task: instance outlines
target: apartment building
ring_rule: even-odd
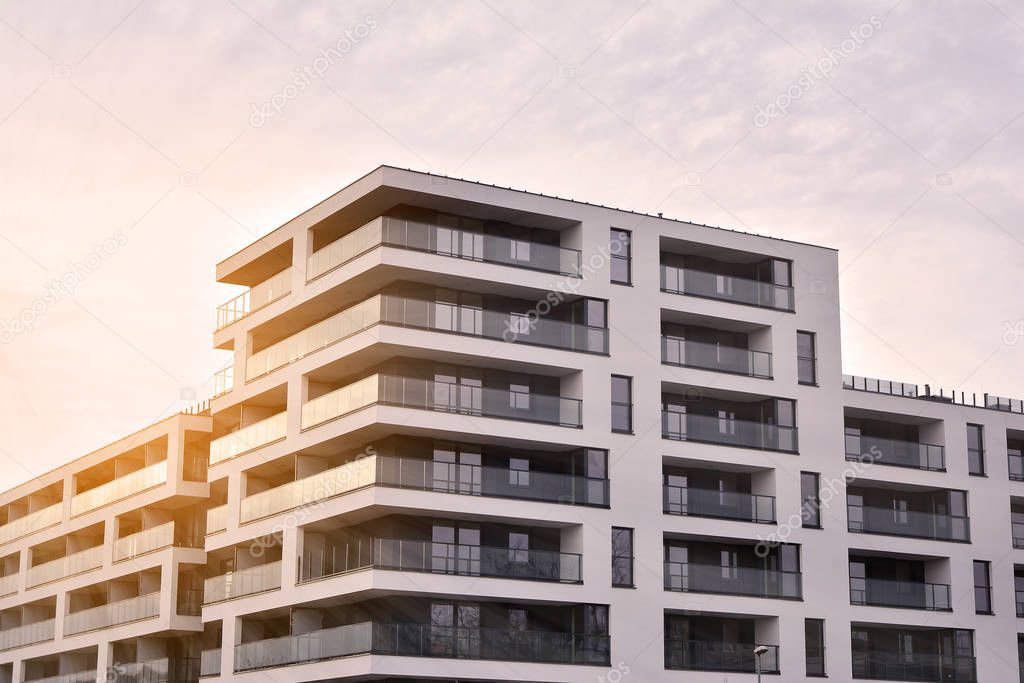
[[[1024,608],[1024,413],[1020,401],[934,392],[928,387],[842,375],[837,252],[824,248],[383,166],[217,265],[217,280],[247,288],[218,309],[213,345],[234,354],[207,409],[162,422],[0,496],[0,679],[12,681],[299,681],[712,682],[753,680],[758,671],[776,680],[1017,681]]]

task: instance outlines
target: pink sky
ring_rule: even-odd
[[[210,345],[215,307],[238,290],[213,283],[214,264],[382,162],[836,247],[841,254],[845,368],[854,373],[1023,397],[1022,343],[1006,330],[1024,330],[1021,160],[1024,135],[1024,10],[1005,0],[975,3],[871,2],[542,3],[501,1],[294,3],[215,1],[206,3],[0,1],[0,351],[1,395],[0,461],[10,486],[109,442],[211,392],[210,376],[229,359]],[[791,100],[785,114],[756,118],[781,96]],[[3,331],[33,307],[31,330]]]

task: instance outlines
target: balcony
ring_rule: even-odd
[[[794,292],[793,287],[727,274],[723,274],[692,268],[661,264],[660,268],[661,278],[660,289],[664,292],[698,297],[790,312],[794,311]]]
[[[16,593],[18,590],[18,582],[19,574],[16,573],[10,574],[0,577],[0,597]]]
[[[843,389],[891,395],[912,398],[918,397],[918,388],[916,384],[850,375],[843,375]]]
[[[155,617],[159,616],[159,591],[143,595],[69,613],[64,618],[64,635],[71,635]]]
[[[772,379],[772,354],[765,352],[713,343],[701,342],[663,334],[661,338],[662,342],[662,364],[680,367],[693,368],[766,379]]]
[[[570,583],[582,583],[580,554],[541,550],[493,547],[412,540],[369,538],[360,538],[341,547],[330,546],[325,553],[304,556],[299,570],[300,582],[312,581],[357,570],[372,569],[407,571],[456,575]]]
[[[237,570],[205,579],[204,585],[204,605],[211,604],[280,588],[281,584],[281,561],[276,561]]]
[[[913,653],[867,650],[856,651],[852,652],[853,662],[853,679],[862,679],[946,683],[976,683],[976,659],[972,656],[958,656],[922,653]]]
[[[775,497],[755,494],[714,490],[672,485],[665,483],[663,487],[663,512],[667,514],[744,521],[765,524],[772,524],[776,522]]]
[[[857,461],[871,455],[875,464],[934,471],[945,471],[944,446],[874,436],[850,434],[848,430],[845,439],[846,460]]]
[[[26,572],[26,587],[30,588],[102,567],[105,546],[99,545],[61,558],[29,567]]]
[[[889,580],[871,578],[867,579],[850,577],[850,600],[852,605],[860,605],[941,611],[951,611],[952,607],[949,584]]]
[[[968,517],[909,510],[896,510],[886,508],[848,504],[848,531],[855,533],[862,533],[888,535],[937,540],[963,542],[970,542],[970,526]]]
[[[755,421],[676,411],[674,406],[666,404],[662,414],[662,436],[667,439],[689,441],[765,450],[769,450],[793,453],[797,453],[797,428]]]
[[[54,640],[55,630],[55,620],[51,618],[44,620],[11,628],[0,631],[0,650],[6,650],[46,641]]]
[[[203,650],[202,649],[200,657],[200,677],[219,676],[221,673],[221,660],[222,652],[220,648]]]
[[[113,544],[113,561],[118,562],[126,560],[170,546],[175,545],[175,525],[172,521],[129,535],[116,539]]]
[[[27,683],[96,683],[97,679],[97,673],[95,669],[81,671],[33,679],[25,682]],[[152,679],[153,683],[159,680],[166,680],[164,679]]]
[[[161,658],[139,662],[129,662],[115,665],[114,669],[117,673],[116,683],[163,683],[171,681],[190,681],[195,674],[189,677],[188,660]],[[92,680],[95,680],[95,673]]]
[[[327,318],[287,338],[252,354],[246,362],[246,380],[251,381],[378,324],[382,324],[574,351],[601,354],[608,353],[608,330],[548,317],[531,318],[506,311],[473,308],[472,315],[438,315],[437,308],[449,311],[458,307],[428,300],[390,294],[379,294]]]
[[[422,624],[389,624],[373,622],[363,622],[299,634],[255,641],[234,646],[234,670],[240,672],[366,654],[436,658],[452,658],[607,666],[609,662],[609,636],[591,636],[560,632],[512,630],[508,629],[447,627]]]
[[[71,500],[71,512],[72,516],[80,515],[160,485],[166,483],[168,474],[168,462],[164,460],[142,468],[75,495]]]
[[[285,438],[287,426],[287,411],[283,411],[274,415],[243,427],[211,441],[210,446],[210,466],[230,459],[247,452]]]
[[[217,325],[216,330],[220,330],[283,297],[291,293],[291,268],[289,267],[264,281],[253,286],[242,294],[217,307]]]
[[[227,529],[228,508],[226,503],[209,509],[207,512],[207,518],[206,535],[210,535]]]
[[[233,366],[229,366],[217,372],[213,378],[213,392],[211,398],[217,398],[228,393],[233,389],[234,376],[234,370]]]
[[[678,670],[720,672],[751,673],[759,672],[770,674],[780,673],[779,664],[778,646],[771,645],[763,646],[752,644],[729,642],[718,642],[665,638],[665,669]],[[766,647],[767,651],[758,658],[753,652],[757,647]]]
[[[580,271],[580,251],[552,245],[447,227],[435,223],[388,216],[381,216],[313,253],[307,261],[307,281],[321,276],[361,255],[382,245],[469,260],[566,275],[578,275]]]
[[[724,567],[719,565],[666,561],[664,565],[664,586],[666,591],[707,593],[781,599],[802,599],[802,578],[800,572],[790,571],[769,570],[753,567]]]
[[[4,544],[61,522],[63,514],[63,503],[56,503],[49,506],[10,521],[0,527],[0,544]]]
[[[537,393],[433,381],[425,379],[377,373],[307,402],[302,408],[302,428],[307,429],[374,404],[547,424],[577,428],[581,428],[582,400]]]

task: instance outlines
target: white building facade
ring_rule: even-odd
[[[374,171],[216,266],[218,280],[249,288],[219,309],[213,345],[234,355],[207,410],[171,418],[0,496],[0,680],[19,681],[423,681],[747,681],[761,673],[776,680],[1013,682],[1020,677],[1017,645],[1024,619],[1024,416],[1020,402],[986,396],[936,395],[927,387],[842,376],[836,251],[384,166]]]

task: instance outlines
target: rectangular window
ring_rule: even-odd
[[[984,444],[983,429],[982,425],[972,424],[967,424],[968,457],[969,474],[975,476],[985,476]]]
[[[986,561],[980,561],[974,560],[973,567],[975,592],[976,614],[993,614],[991,598],[990,562]]]
[[[632,400],[632,377],[618,375],[611,375],[611,427],[613,432],[632,433],[633,429],[632,418],[633,409]]]
[[[612,587],[634,587],[634,531],[630,528],[612,527]]]
[[[824,619],[805,618],[805,650],[806,676],[825,676],[825,646]]]
[[[631,284],[631,232],[624,230],[613,228],[610,231],[609,251],[610,255],[611,282],[619,284]]]
[[[798,380],[801,384],[815,385],[817,383],[816,362],[816,339],[815,334],[810,332],[797,331],[797,340]]]
[[[806,528],[821,528],[820,499],[820,474],[810,472],[801,472],[802,522],[802,526]]]

